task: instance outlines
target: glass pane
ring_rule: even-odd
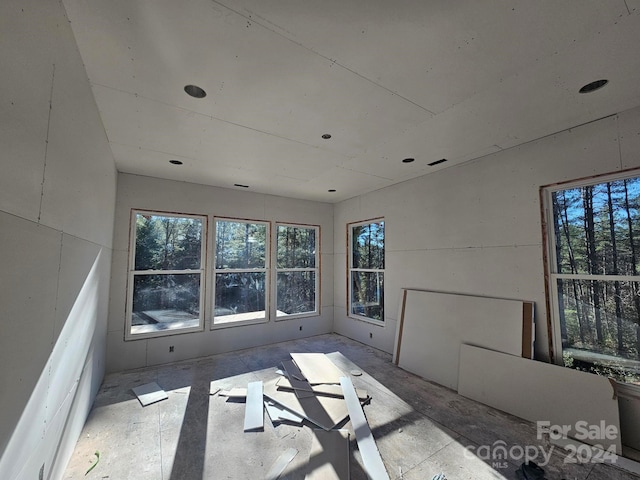
[[[557,282],[564,365],[616,378],[616,380],[638,382],[640,378],[640,282],[597,281],[565,279]]]
[[[203,225],[201,219],[136,213],[136,222],[135,270],[168,270],[201,269],[201,241]]]
[[[195,327],[200,325],[199,315],[200,311],[200,274],[190,274],[168,275],[159,274],[157,275],[135,275],[133,283],[133,300],[131,333],[134,334]]]
[[[265,284],[266,274],[262,272],[245,272],[241,273],[216,273],[214,323],[222,323],[246,320],[266,318],[265,311]]]
[[[277,244],[277,262],[278,268],[315,268],[316,250],[316,228],[297,227],[278,225]]]
[[[640,258],[640,177],[632,178],[554,192],[552,196],[553,203],[554,229],[556,241],[557,273],[601,274],[624,275],[638,275],[638,262]]]
[[[312,312],[316,312],[315,297],[315,272],[279,272],[277,275],[277,317],[289,315]]]
[[[352,227],[352,268],[377,269],[384,269],[384,222],[381,222],[362,225]]]
[[[265,257],[267,229],[267,224],[232,221],[216,221],[216,269],[233,269],[266,268]]]
[[[352,287],[351,310],[354,314],[377,320],[384,321],[384,274],[381,272],[351,272]]]

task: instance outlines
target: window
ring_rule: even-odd
[[[549,249],[549,288],[552,311],[552,333],[554,352],[557,361],[567,366],[611,377],[623,382],[640,383],[640,177],[610,177],[596,181],[568,184],[544,189],[547,205]]]
[[[132,211],[132,244],[130,249],[129,272],[129,293],[127,313],[128,325],[126,338],[137,338],[188,331],[200,330],[203,325],[203,293],[204,249],[203,234],[206,223],[206,217],[200,216],[138,211]]]
[[[215,224],[214,296],[214,325],[242,322],[251,323],[266,321],[268,308],[267,298],[268,286],[268,278],[269,226],[267,222],[227,219],[216,219]]]
[[[277,263],[276,267],[276,318],[281,319],[286,317],[318,314],[318,287],[319,277],[318,273],[319,259],[317,245],[319,229],[317,226],[306,226],[278,224],[277,229],[276,254]]]
[[[384,272],[385,264],[384,233],[384,220],[376,220],[349,225],[349,242],[350,246],[349,259],[349,314],[359,318],[381,322],[384,322]]]

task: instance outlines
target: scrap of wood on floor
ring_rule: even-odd
[[[292,359],[283,362],[282,369],[276,371],[280,376],[264,382],[250,382],[246,388],[240,387],[219,391],[218,395],[231,399],[246,398],[244,432],[262,430],[265,409],[275,428],[281,423],[304,425],[305,419],[315,431],[307,465],[306,480],[329,479],[347,480],[349,476],[349,435],[339,429],[350,419],[363,460],[365,470],[370,479],[389,479],[362,408],[371,400],[366,390],[356,389],[348,376],[324,353],[291,353]],[[295,455],[291,449],[282,454],[272,466],[266,478],[278,478]]]

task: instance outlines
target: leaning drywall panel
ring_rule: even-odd
[[[452,389],[457,389],[458,383],[459,354],[460,344],[470,343],[514,355],[522,356],[523,301],[519,301],[427,291],[407,290],[404,314],[396,355],[398,365],[404,369]]]
[[[618,401],[610,381],[604,377],[559,366],[518,357],[469,345],[463,345],[460,349],[460,369],[458,392],[464,396],[533,422],[547,422],[551,425],[569,425],[568,436],[593,445],[599,444],[607,448],[614,445],[617,453],[621,453],[620,425]],[[617,434],[606,438],[577,438],[576,434],[580,435],[581,429],[595,427],[601,431],[603,425],[615,427]]]

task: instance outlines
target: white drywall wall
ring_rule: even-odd
[[[535,301],[536,306],[536,353],[539,358],[548,358],[548,342],[544,284],[544,272],[539,190],[543,185],[640,166],[640,109],[635,109],[535,141],[339,203],[334,209],[335,305],[335,332],[392,352],[401,288],[413,288]],[[385,300],[385,325],[380,327],[348,317],[346,293],[346,223],[384,216],[386,241]],[[403,168],[399,156],[397,168]],[[416,159],[426,162],[434,159]]]
[[[109,314],[107,371],[119,371],[149,365],[159,364],[331,332],[333,324],[333,206],[329,204],[291,199],[231,189],[227,189],[120,173],[118,177],[118,186],[112,269],[111,298]],[[207,286],[205,304],[205,326],[203,331],[128,341],[124,341],[125,315],[130,219],[131,209],[140,209],[209,215],[212,222],[212,216],[269,221],[274,226],[276,222],[311,224],[320,226],[321,259],[321,310],[319,316],[273,321],[251,325],[240,325],[211,329],[211,275],[207,275]],[[209,235],[207,272],[210,272],[210,260],[215,246],[211,229]],[[169,346],[174,346],[174,351],[169,353]]]
[[[42,465],[44,479],[59,479],[62,474],[104,374],[108,296],[115,203],[116,177],[115,166],[79,53],[61,3],[41,0],[19,1],[10,0],[0,3],[0,29],[3,33],[0,48],[0,63],[6,67],[0,77],[0,95],[3,113],[0,117],[0,161],[4,168],[0,180],[0,312],[0,455],[0,479],[38,479]]]

